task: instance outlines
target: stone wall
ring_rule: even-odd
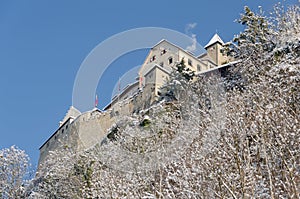
[[[155,84],[147,84],[142,91],[140,91],[132,97],[115,103],[112,108],[104,112],[96,109],[83,113],[74,119],[70,118],[63,124],[59,128],[40,148],[40,152],[39,165],[43,162],[50,151],[53,151],[59,147],[63,147],[65,146],[74,148],[76,151],[80,151],[88,149],[101,142],[108,132],[111,127],[121,115],[129,115],[137,113],[141,110],[148,108],[156,99],[154,89],[155,91]]]

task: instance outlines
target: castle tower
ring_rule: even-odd
[[[73,118],[74,119],[82,113],[74,107],[72,106],[70,106],[70,107],[62,121],[59,122],[59,126],[62,126],[69,118]]]
[[[211,38],[211,39],[205,47],[206,50],[208,55],[215,64],[218,65],[218,66],[223,64],[228,61],[228,60],[227,56],[224,56],[221,52],[221,48],[223,47],[224,43],[223,41],[217,33]]]

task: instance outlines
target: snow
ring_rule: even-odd
[[[224,42],[223,41],[217,33],[211,38],[211,39],[205,47],[205,49],[210,46],[214,44],[219,42],[220,44],[224,45]]]

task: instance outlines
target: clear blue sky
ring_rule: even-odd
[[[102,41],[115,34],[129,29],[141,27],[162,27],[176,30],[184,33],[186,25],[190,23],[198,23],[192,31],[197,37],[198,42],[204,46],[217,30],[224,41],[229,41],[233,36],[241,31],[243,27],[234,22],[243,10],[244,4],[256,10],[260,4],[266,11],[270,10],[277,1],[249,0],[219,0],[201,1],[197,0],[177,1],[140,1],[135,0],[129,1],[63,0],[54,0],[48,1],[34,0],[18,1],[11,0],[0,2],[0,89],[1,93],[0,102],[0,148],[16,145],[28,153],[34,166],[37,162],[39,153],[38,149],[43,143],[58,128],[58,123],[64,116],[72,101],[72,90],[76,73],[84,59],[93,48]],[[108,103],[114,86],[120,76],[132,67],[136,66],[142,63],[147,53],[145,49],[121,57],[111,65],[99,83],[97,91],[99,95],[99,103],[100,107]],[[296,4],[298,0],[287,0],[285,4]]]

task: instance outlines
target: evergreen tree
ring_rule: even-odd
[[[171,100],[177,100],[182,97],[183,97],[183,91],[188,88],[193,79],[195,75],[195,72],[193,71],[185,65],[184,59],[183,59],[178,63],[177,63],[174,69],[169,76],[169,77],[166,83],[160,88],[161,92],[161,96],[163,100],[164,99],[168,101]]]

